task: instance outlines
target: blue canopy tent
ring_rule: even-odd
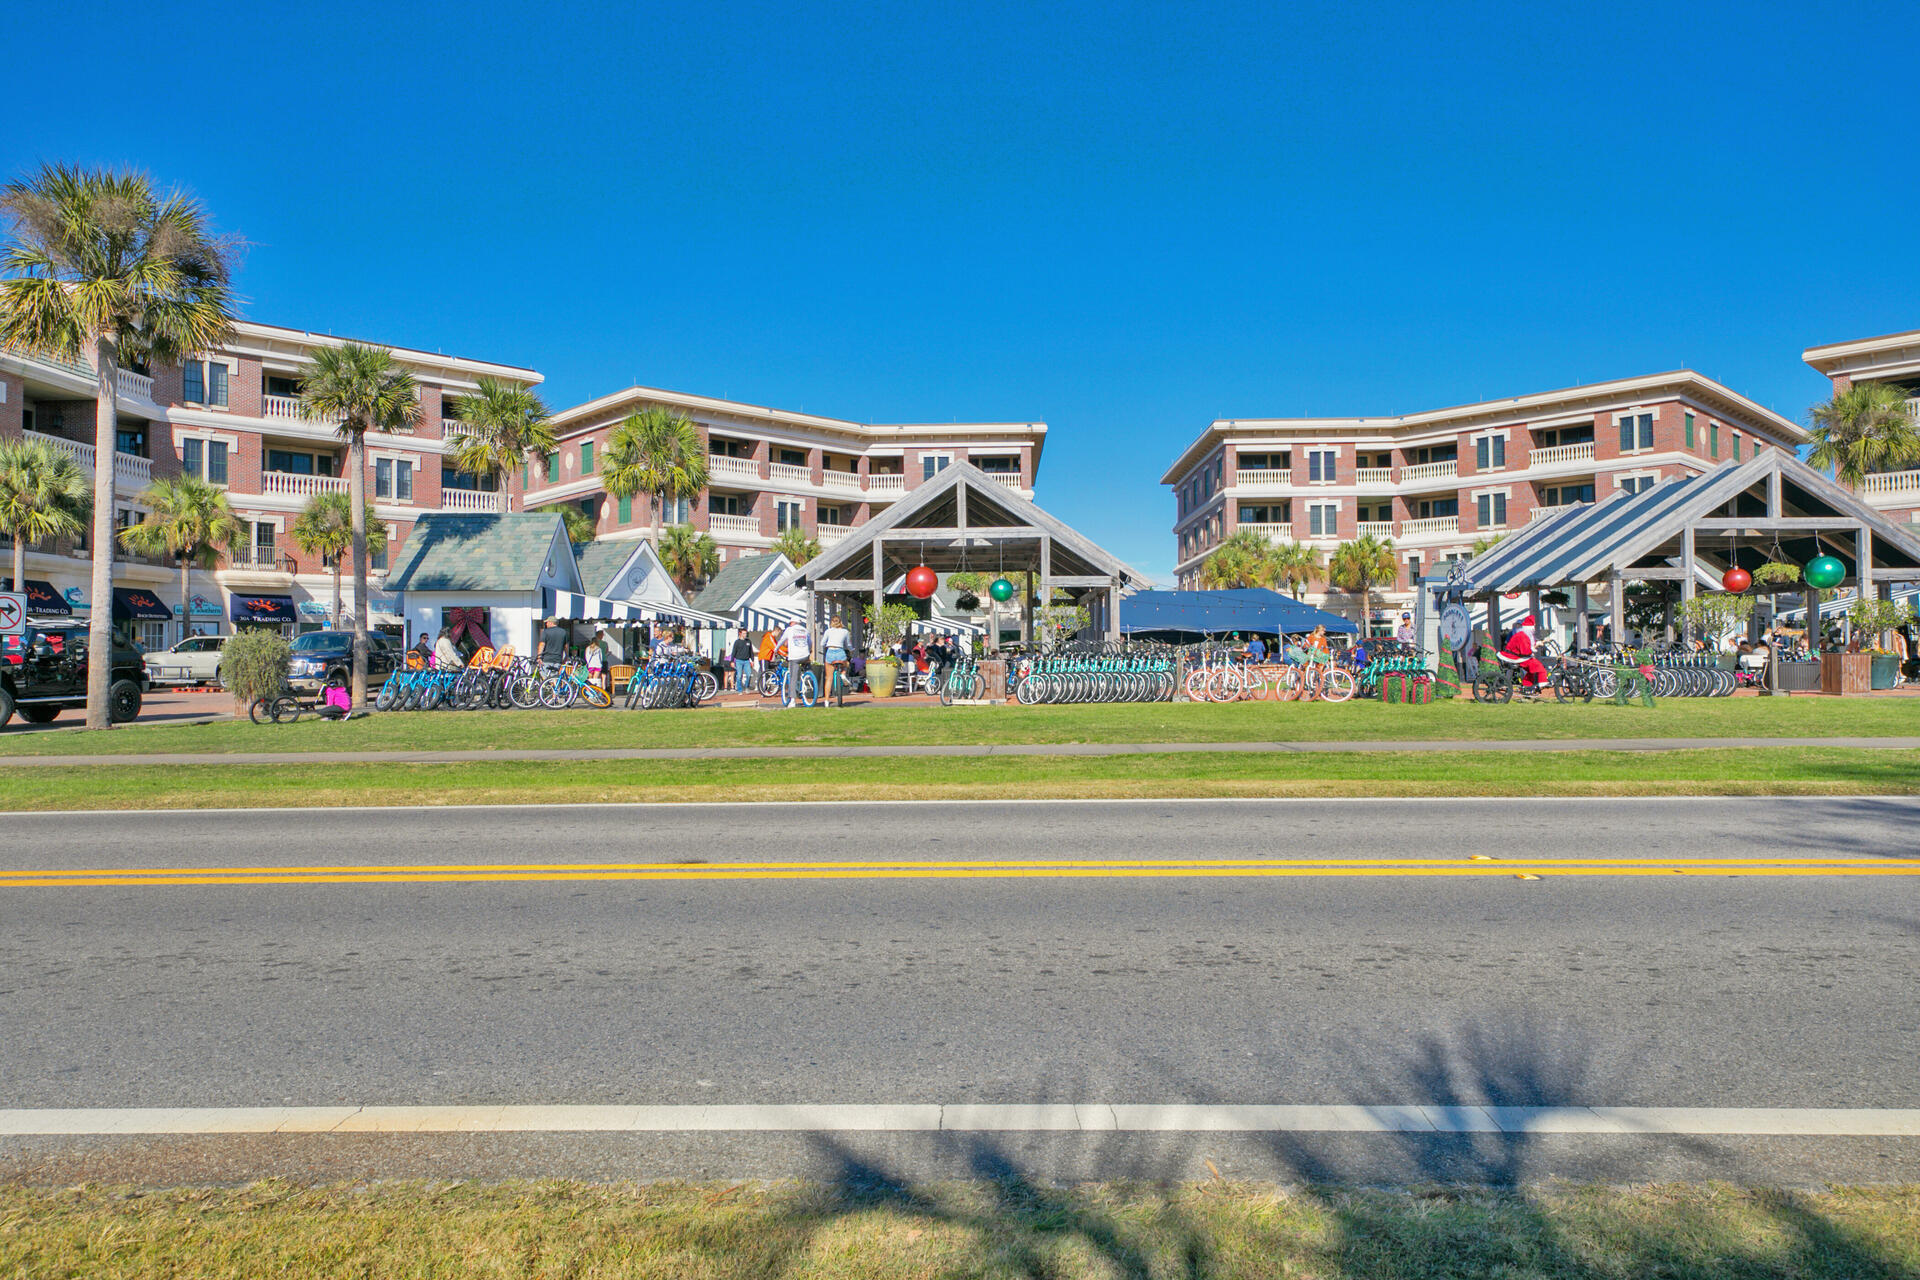
[[[1199,591],[1144,591],[1121,599],[1120,630],[1124,633],[1174,632],[1203,635],[1222,635],[1230,633],[1307,634],[1316,626],[1324,626],[1329,633],[1354,634],[1358,629],[1355,622],[1309,605],[1271,589],[1250,589]]]

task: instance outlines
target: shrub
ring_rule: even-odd
[[[909,626],[920,619],[916,609],[903,603],[886,603],[876,612],[870,612],[867,618],[868,642],[871,650],[890,650],[904,637]]]
[[[225,684],[238,703],[250,703],[259,698],[276,695],[287,684],[290,661],[290,649],[287,641],[279,634],[264,630],[247,630],[234,635],[222,648],[221,669]]]

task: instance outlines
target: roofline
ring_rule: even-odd
[[[1547,407],[1566,399],[1625,395],[1676,386],[1695,386],[1724,398],[1745,413],[1774,428],[1795,444],[1806,441],[1806,432],[1800,426],[1695,370],[1679,369],[1666,372],[1443,408],[1398,416],[1287,418],[1218,418],[1177,456],[1159,483],[1172,485],[1194,462],[1212,438],[1236,429],[1313,428],[1337,427],[1394,430],[1441,424],[1456,417],[1483,416],[1494,410],[1514,412]]]
[[[1802,361],[1819,370],[1819,361],[1837,362],[1852,356],[1872,354],[1879,350],[1906,347],[1920,348],[1920,329],[1809,347],[1802,354]]]
[[[296,341],[312,345],[336,347],[351,343],[381,347],[400,359],[414,363],[431,364],[463,372],[508,378],[535,386],[544,380],[544,376],[534,369],[409,348],[363,339],[242,320],[233,322],[231,329],[235,335]]]

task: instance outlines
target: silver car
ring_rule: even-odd
[[[227,637],[223,635],[187,637],[168,649],[148,653],[144,660],[150,684],[155,686],[170,685],[218,685],[220,678],[221,651]]]

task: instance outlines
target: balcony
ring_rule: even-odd
[[[1529,523],[1545,519],[1571,509],[1581,504],[1574,503],[1546,506],[1538,506],[1532,509],[1529,515]]]
[[[123,368],[116,370],[117,384],[120,393],[152,401],[153,379],[149,376],[143,375],[131,370]]]
[[[1415,484],[1456,479],[1458,472],[1457,458],[1450,460],[1404,466],[1399,469],[1399,480],[1402,485]]]
[[[824,547],[831,545],[840,541],[851,534],[853,528],[843,525],[822,524],[817,527],[815,536],[818,542]]]
[[[115,456],[116,490],[129,493],[144,489],[151,483],[151,460],[122,452]],[[76,461],[91,477],[95,461],[94,445],[37,432],[24,432],[26,439],[44,442]]]
[[[1022,475],[1018,473],[987,472],[995,481],[1011,489],[1020,490],[1024,488]]]
[[[229,547],[225,554],[227,569],[292,574],[296,572],[296,564],[291,556],[274,548],[251,545]]]
[[[1234,482],[1236,489],[1264,490],[1268,491],[1289,489],[1293,486],[1291,472],[1283,469],[1253,468],[1236,469]]]
[[[824,487],[846,490],[852,492],[862,491],[862,477],[855,472],[824,470],[822,482]]]
[[[1455,535],[1459,534],[1459,516],[1448,516],[1406,520],[1401,522],[1401,535],[1403,539],[1438,536]],[[1451,468],[1453,463],[1443,464]]]
[[[717,537],[761,537],[760,521],[757,516],[746,516],[722,514],[711,514],[708,518],[709,531]]]
[[[1381,488],[1391,486],[1393,482],[1393,472],[1391,468],[1363,467],[1355,470],[1355,483],[1360,486]]]
[[[903,474],[870,474],[867,478],[866,490],[870,493],[895,495],[905,493],[905,478]]]
[[[311,419],[301,412],[299,399],[293,397],[265,395],[261,398],[261,413],[264,418],[319,422],[325,425],[332,425],[339,423],[339,418],[335,416],[319,419]]]
[[[1529,456],[1530,466],[1534,468],[1563,465],[1589,463],[1594,461],[1594,444],[1590,441],[1531,450]]]
[[[496,514],[502,511],[502,494],[492,491],[451,488],[443,488],[440,500],[439,511]]]
[[[808,466],[782,463],[770,463],[769,468],[769,479],[783,484],[812,484],[812,471]]]
[[[758,462],[750,458],[739,458],[728,455],[709,454],[708,467],[710,477],[724,479],[748,480],[757,483],[761,479]]]
[[[469,437],[477,434],[477,429],[470,424],[456,419],[442,419],[442,431],[443,437],[450,440],[462,437]]]
[[[1394,525],[1392,521],[1377,521],[1373,522],[1360,522],[1357,526],[1357,536],[1370,536],[1377,539],[1390,540],[1394,537]]]
[[[1236,531],[1246,531],[1254,533],[1276,543],[1290,543],[1294,541],[1294,526],[1289,523],[1242,523],[1237,526]]]
[[[1862,488],[1862,494],[1869,497],[1903,495],[1920,496],[1920,469],[1899,472],[1872,474],[1865,476]],[[1909,405],[1920,404],[1920,401],[1909,401]]]
[[[265,471],[261,477],[261,494],[269,496],[304,497],[322,493],[348,493],[350,485],[349,478],[271,471]]]

